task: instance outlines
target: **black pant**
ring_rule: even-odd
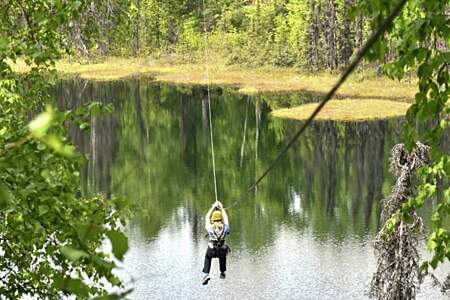
[[[219,264],[221,273],[226,271],[226,256],[228,251],[228,247],[224,244],[223,246],[215,248],[210,249],[208,246],[205,256],[203,272],[205,273],[209,273],[210,271],[212,258],[219,258]]]

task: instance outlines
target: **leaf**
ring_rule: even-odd
[[[90,128],[90,124],[86,122],[84,122],[79,125],[80,130],[88,130]]]
[[[439,259],[435,257],[432,257],[434,258],[430,261],[430,265],[431,265],[433,269],[437,269],[436,268],[439,262]]]
[[[433,251],[437,246],[437,244],[434,239],[429,239],[427,245],[428,249],[431,251]]]
[[[109,261],[97,255],[95,255],[92,257],[92,261],[95,263],[95,267],[98,273],[104,276],[106,276],[110,274],[111,270],[115,267],[115,263],[111,261]]]
[[[84,241],[89,241],[95,239],[96,239],[98,232],[99,234],[100,229],[97,225],[93,224],[89,225],[90,224],[79,224],[75,226],[75,229],[79,238]]]
[[[7,38],[3,36],[0,36],[0,53],[6,50],[9,44],[9,42]]]
[[[111,242],[112,246],[112,251],[114,255],[117,259],[122,260],[124,255],[128,250],[128,239],[121,231],[115,230],[111,230],[106,233],[106,234]]]
[[[8,205],[11,199],[11,194],[8,188],[2,183],[0,183],[0,209],[5,209]]]
[[[57,153],[63,156],[68,157],[72,157],[75,155],[74,148],[73,146],[65,144],[62,141],[58,136],[51,134],[53,135],[49,135],[42,139],[43,142]]]
[[[47,205],[40,205],[38,208],[38,215],[40,216],[44,215],[48,212],[49,212],[50,209],[49,208]]]
[[[431,76],[433,69],[432,65],[429,64],[425,62],[418,68],[417,74],[419,78],[426,77],[424,78]]]
[[[54,113],[52,109],[48,107],[45,112],[44,112],[40,114],[28,124],[28,126],[32,134],[35,138],[42,138],[46,133],[49,128],[50,127],[54,117]]]
[[[79,279],[75,279],[68,277],[64,277],[61,275],[56,275],[55,278],[54,283],[54,287],[64,292],[69,292],[74,294],[85,298],[89,296],[89,288],[83,281]]]
[[[123,298],[120,295],[116,294],[110,294],[108,295],[100,296],[93,299],[94,300],[118,300]]]
[[[79,260],[79,259],[89,257],[89,255],[87,252],[68,246],[64,246],[60,248],[60,250],[61,254],[71,261],[74,261],[72,262]]]

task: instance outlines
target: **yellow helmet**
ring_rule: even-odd
[[[216,212],[215,210],[212,214],[211,220],[214,221],[222,220],[223,219],[221,211],[216,210]]]

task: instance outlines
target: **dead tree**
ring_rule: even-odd
[[[422,280],[419,268],[418,240],[417,233],[421,231],[423,226],[421,218],[417,215],[415,211],[411,212],[407,221],[400,218],[392,232],[387,234],[386,231],[391,217],[400,209],[401,205],[414,195],[414,190],[412,182],[414,174],[417,169],[430,163],[430,159],[428,153],[430,147],[418,142],[411,153],[408,152],[404,144],[398,144],[393,147],[390,159],[390,168],[394,175],[398,177],[392,192],[384,202],[381,218],[382,228],[377,236],[375,243],[375,251],[377,258],[377,269],[373,276],[371,284],[370,296],[377,299],[388,300],[415,299],[417,291]]]

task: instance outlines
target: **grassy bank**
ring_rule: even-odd
[[[234,87],[240,92],[245,94],[283,92],[313,92],[324,93],[328,91],[337,80],[338,74],[332,74],[324,72],[318,73],[302,73],[295,69],[281,68],[243,68],[232,66],[228,66],[216,59],[214,63],[207,65],[203,63],[191,64],[174,63],[167,60],[153,60],[141,58],[128,59],[120,58],[108,58],[101,62],[88,64],[67,60],[59,61],[55,66],[60,75],[100,81],[121,79],[146,76],[150,77],[157,81],[178,84],[185,84],[190,85],[205,84],[209,81],[212,85],[230,86]],[[341,87],[337,94],[339,98],[362,98],[394,100],[405,102],[412,101],[415,89],[413,84],[394,81],[387,78],[368,75],[363,77],[360,72],[351,76],[347,82]],[[13,67],[17,71],[26,72],[26,66],[20,62]]]
[[[213,85],[233,87],[240,93],[245,94],[272,93],[296,93],[300,92],[327,93],[340,75],[323,72],[319,73],[302,73],[295,69],[281,68],[244,68],[226,65],[218,60],[208,66],[204,63],[192,64],[175,63],[168,60],[156,60],[140,58],[127,59],[123,58],[109,58],[100,62],[94,63],[80,63],[68,60],[61,60],[56,65],[57,72],[63,77],[78,77],[84,79],[103,81],[117,80],[136,77],[147,77],[151,80],[168,83],[191,85],[206,85],[208,82]],[[356,121],[383,118],[404,115],[409,105],[405,104],[412,102],[416,88],[413,83],[409,83],[394,81],[384,77],[378,77],[368,74],[354,73],[337,92],[336,97],[344,101],[335,101],[328,104],[317,118],[345,121]],[[273,116],[297,119],[305,119],[314,110],[314,105],[304,105],[294,108],[275,112]],[[12,67],[19,72],[26,72],[27,68],[24,63],[19,62]],[[397,102],[407,102],[402,105]]]

